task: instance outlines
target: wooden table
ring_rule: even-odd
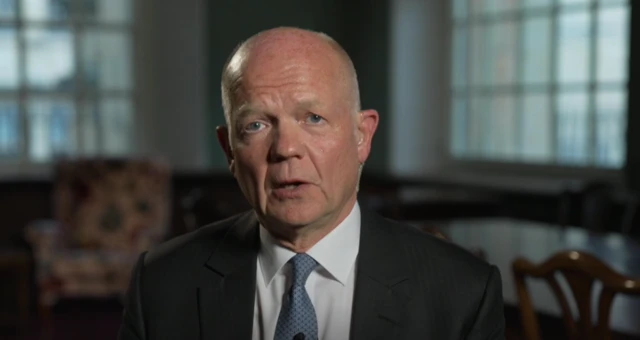
[[[596,256],[621,273],[640,278],[640,243],[619,234],[596,234],[579,228],[565,227],[540,223],[502,218],[490,218],[486,219],[474,219],[427,223],[436,226],[455,243],[467,249],[482,249],[488,262],[498,266],[502,276],[504,302],[509,305],[517,305],[517,298],[511,268],[512,261],[519,256],[523,256],[534,262],[541,262],[558,251],[569,250],[579,250],[588,252]],[[611,316],[611,325],[613,330],[632,335],[640,335],[640,298],[618,295],[614,301]],[[536,311],[560,317],[560,309],[548,285],[542,281],[529,280],[528,285]],[[411,222],[411,224],[422,227],[426,222]],[[599,291],[600,286],[595,286],[594,295]],[[569,287],[562,280],[565,290]]]

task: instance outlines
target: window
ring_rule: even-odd
[[[568,166],[580,166],[616,169],[624,166],[625,146],[629,16],[630,12],[628,0],[454,0],[452,8],[452,34],[450,152],[455,159]]]
[[[133,110],[132,41],[132,0],[0,0],[0,164],[19,163],[46,163],[58,156],[64,156],[129,153],[132,147]]]

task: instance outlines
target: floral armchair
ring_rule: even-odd
[[[164,163],[149,160],[98,159],[82,159],[57,162],[54,180],[54,219],[50,221],[35,221],[26,228],[26,237],[33,247],[35,253],[37,282],[39,288],[41,309],[48,310],[61,298],[122,296],[126,291],[132,268],[139,254],[164,238],[167,231],[169,218],[171,181],[169,168]]]

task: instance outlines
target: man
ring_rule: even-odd
[[[222,93],[226,127],[217,128],[219,140],[227,156],[230,169],[253,210],[181,236],[142,255],[134,271],[120,335],[121,339],[441,339],[503,339],[504,324],[500,274],[498,270],[455,246],[407,226],[387,220],[359,207],[356,194],[362,166],[369,155],[372,139],[378,123],[377,111],[360,109],[357,79],[353,65],[344,50],[326,35],[293,28],[276,28],[259,33],[243,43],[235,50],[223,70]]]

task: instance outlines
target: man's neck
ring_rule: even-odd
[[[270,228],[264,224],[263,225],[269,232],[278,244],[297,253],[305,253],[342,223],[349,215],[353,209],[356,203],[355,197],[346,204],[339,214],[334,217],[329,215],[313,224],[301,226],[282,226],[279,228]],[[283,230],[289,233],[282,233]]]

